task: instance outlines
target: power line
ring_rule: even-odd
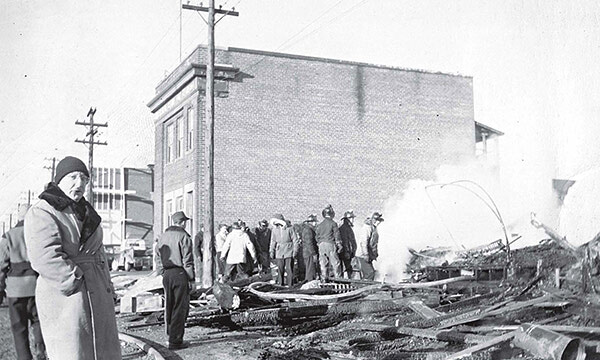
[[[362,5],[369,0],[363,0],[353,6],[347,10],[341,13],[330,21],[320,26],[315,29],[288,46],[283,46],[287,43],[292,39],[299,35],[303,31],[319,19],[329,12],[338,5],[341,1],[337,3],[328,9],[314,20],[297,33],[285,41],[274,50],[275,51],[286,49],[296,44],[303,39],[324,27],[338,20],[358,7]],[[254,68],[267,58],[267,56],[264,56],[260,59],[254,63],[244,70],[241,69],[237,72],[239,73],[243,71],[249,71]]]

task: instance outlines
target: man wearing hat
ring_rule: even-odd
[[[173,225],[168,227],[160,238],[158,245],[159,254],[157,264],[158,273],[163,275],[163,284],[166,301],[165,308],[165,322],[169,349],[179,349],[187,347],[187,343],[183,343],[184,327],[189,311],[190,291],[191,283],[195,280],[193,250],[193,243],[190,235],[185,231],[186,223],[189,218],[181,211],[177,211],[171,217]]]
[[[357,246],[354,232],[353,228],[355,215],[354,216],[353,210],[349,210],[344,213],[342,220],[343,222],[339,229],[340,235],[342,242],[342,250],[340,254],[340,258],[344,266],[344,270],[347,274],[348,278],[351,279],[353,271],[352,266],[352,260],[355,255]]]
[[[276,282],[279,285],[284,285],[291,286],[293,282],[294,271],[293,273],[294,258],[296,258],[299,248],[299,241],[294,232],[291,226],[289,228],[282,214],[275,214],[271,220],[272,228],[270,246],[269,252],[272,259],[275,259],[278,271]]]
[[[50,359],[122,359],[114,309],[115,297],[103,244],[103,236],[100,217],[84,197],[90,174],[84,163],[78,158],[67,156],[59,162],[56,168],[54,182],[49,183],[39,197],[40,201],[32,205],[25,217],[24,230],[27,253],[32,269],[38,273],[35,300],[47,353]]]
[[[328,268],[330,265],[333,269],[333,276],[337,278],[341,278],[341,263],[338,254],[342,249],[342,243],[339,230],[337,223],[333,220],[335,213],[331,205],[329,205],[322,211],[323,221],[316,227],[315,234],[319,252],[319,259],[322,279],[328,278],[331,274],[328,273]]]
[[[305,281],[311,281],[317,279],[318,255],[318,249],[315,237],[315,227],[317,223],[317,216],[311,213],[303,223],[302,230],[302,242],[303,254],[305,269]]]
[[[256,241],[256,249],[259,265],[259,271],[264,274],[265,273],[270,273],[270,261],[269,250],[271,235],[271,229],[268,228],[268,222],[265,218],[259,222],[257,227],[254,230]]]
[[[252,264],[257,261],[255,248],[249,236],[245,230],[246,226],[242,220],[238,220],[232,224],[232,231],[227,235],[226,240],[221,250],[221,260],[226,263],[225,274],[224,279],[234,281],[239,277],[247,277],[248,263]],[[253,262],[249,261],[248,256],[248,252]]]
[[[378,243],[379,237],[377,228],[380,223],[384,221],[381,213],[375,212],[372,216],[365,221],[359,240],[357,257],[361,273],[362,279],[374,280],[375,272],[372,262],[378,258]]]
[[[0,298],[0,304],[5,293],[8,298],[9,314],[16,352],[18,359],[45,359],[45,347],[41,332],[39,320],[35,302],[35,292],[37,273],[32,269],[27,256],[24,235],[24,219],[29,207],[28,205],[20,205],[18,211],[18,221],[16,225],[1,237],[0,244]],[[29,338],[29,324],[34,340],[35,357],[32,357]]]

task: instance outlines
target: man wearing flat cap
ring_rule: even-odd
[[[354,220],[355,216],[353,210],[347,210],[342,218],[342,224],[339,228],[340,235],[342,242],[342,250],[340,254],[339,254],[345,271],[349,279],[351,279],[353,271],[352,266],[352,260],[355,255],[357,246],[353,226],[354,228]]]
[[[374,212],[372,216],[365,221],[359,240],[357,256],[358,261],[361,273],[363,279],[374,280],[375,270],[372,263],[378,258],[378,241],[379,237],[377,228],[380,223],[384,221],[382,214],[378,212]]]
[[[78,158],[67,156],[58,163],[54,179],[39,196],[40,200],[29,209],[24,219],[24,230],[27,253],[32,269],[38,273],[35,294],[35,300],[47,353],[50,359],[122,359],[114,311],[114,292],[102,241],[103,237],[100,217],[84,197],[90,174],[84,163]]]
[[[190,219],[181,211],[177,211],[171,217],[173,225],[168,227],[159,240],[158,246],[157,271],[163,275],[163,284],[166,301],[165,308],[165,324],[168,337],[168,349],[179,349],[187,347],[187,343],[183,343],[184,327],[189,311],[190,288],[195,276],[194,270],[193,247],[191,236],[185,231],[186,221]]]

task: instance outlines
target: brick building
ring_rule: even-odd
[[[412,178],[430,179],[440,164],[454,163],[475,157],[476,128],[474,120],[472,78],[468,77],[360,63],[235,48],[217,48],[216,55],[215,80],[215,221],[231,222],[239,217],[251,223],[278,212],[297,222],[310,213],[319,213],[330,202],[340,215],[345,209],[352,209],[363,218],[382,206],[383,202]],[[169,215],[180,209],[193,216],[192,233],[196,231],[202,217],[204,97],[206,48],[200,46],[156,87],[156,95],[148,105],[155,116],[155,231],[161,232],[169,224]]]

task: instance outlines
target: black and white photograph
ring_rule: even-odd
[[[0,8],[0,359],[105,360],[256,359],[260,360],[367,359],[600,359],[600,145],[600,2],[557,0],[146,0],[37,1],[2,0]]]

